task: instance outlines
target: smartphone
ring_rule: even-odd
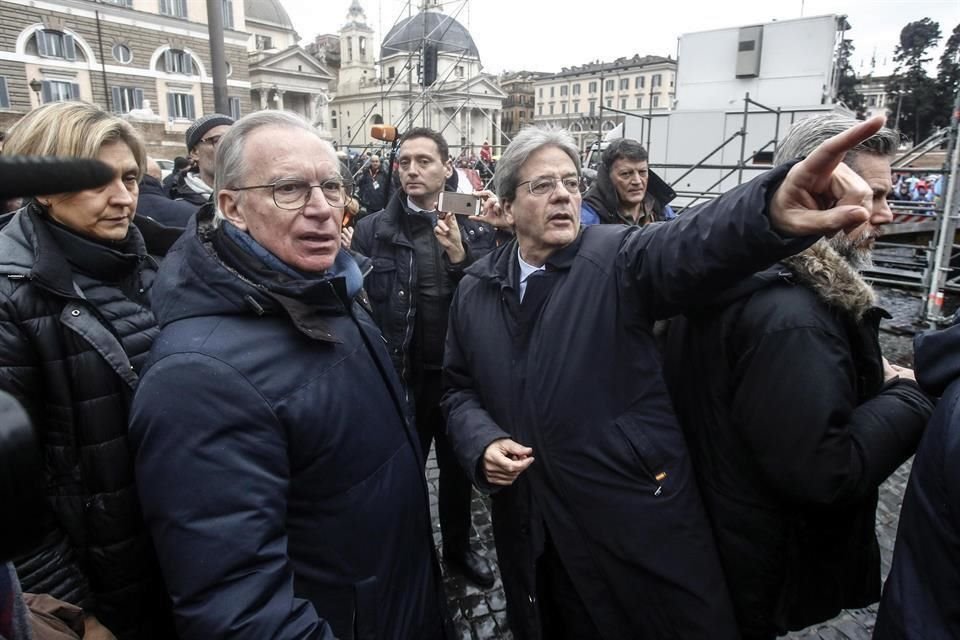
[[[481,199],[470,194],[464,194],[452,192],[442,192],[439,194],[438,211],[449,213],[476,216],[480,214]]]

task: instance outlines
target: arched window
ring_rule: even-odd
[[[45,29],[40,29],[35,32],[35,42],[37,55],[47,58],[52,58],[73,61],[78,59],[78,55],[74,37],[66,33],[60,31]]]
[[[374,114],[372,117],[372,124],[383,124],[383,119],[381,115],[379,114]]]
[[[199,75],[192,57],[188,52],[177,49],[169,49],[164,52],[163,59],[163,70],[169,73],[188,75]]]

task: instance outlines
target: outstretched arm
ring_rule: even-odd
[[[866,182],[842,162],[846,153],[881,128],[883,118],[876,118],[855,126],[823,143],[806,158],[790,166],[782,166],[682,215],[668,224],[649,225],[626,233],[619,253],[621,285],[626,295],[636,301],[642,317],[646,320],[669,317],[704,301],[743,278],[807,247],[821,236],[856,227],[868,219],[873,194]]]

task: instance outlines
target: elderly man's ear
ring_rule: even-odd
[[[238,208],[238,203],[241,196],[240,192],[236,192],[225,190],[220,190],[217,195],[217,200],[218,208],[225,218],[241,230],[246,231],[247,227],[245,221]]]

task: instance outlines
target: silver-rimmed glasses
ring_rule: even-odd
[[[583,184],[579,176],[568,176],[560,178],[546,176],[542,176],[527,181],[521,182],[517,185],[518,188],[523,185],[528,185],[529,192],[533,195],[538,196],[543,196],[552,194],[559,182],[570,195],[582,193],[583,189]]]
[[[295,179],[282,179],[270,184],[232,188],[228,190],[240,191],[258,189],[272,189],[272,196],[275,203],[278,208],[289,210],[297,210],[307,205],[315,188],[319,188],[328,204],[333,207],[342,208],[346,206],[348,200],[347,187],[341,179],[337,178],[314,185],[305,180]]]

